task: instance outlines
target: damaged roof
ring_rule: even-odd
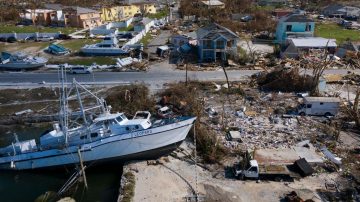
[[[221,36],[225,37],[227,40],[238,39],[239,37],[239,36],[230,30],[224,27],[219,25],[219,24],[214,23],[204,27],[203,27],[199,29],[196,31],[197,37],[199,39],[208,39],[213,40]]]
[[[297,47],[303,47],[318,48],[333,47],[337,47],[336,40],[337,39],[328,39],[320,37],[303,37],[301,38],[287,38]]]
[[[305,15],[297,14],[290,14],[288,15],[283,17],[283,21],[286,22],[314,22],[314,20],[306,17]]]

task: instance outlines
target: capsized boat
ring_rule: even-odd
[[[121,55],[128,54],[130,50],[128,46],[121,47],[118,45],[118,41],[116,37],[112,35],[109,35],[104,38],[102,42],[96,44],[86,45],[80,49],[81,53],[88,56],[116,56]]]
[[[65,55],[70,53],[70,50],[58,44],[50,44],[48,48],[47,47],[46,52],[51,53],[49,54],[60,55]]]
[[[46,59],[42,57],[37,57],[29,56],[23,53],[19,52],[12,54],[6,52],[2,52],[0,58],[0,70],[25,70],[36,69],[42,67],[47,63],[47,59]]]
[[[35,140],[19,141],[17,140],[10,145],[0,149],[0,169],[13,170],[21,170],[45,168],[58,167],[78,164],[81,158],[85,164],[94,163],[141,159],[151,159],[156,158],[177,148],[186,137],[188,133],[195,121],[196,117],[183,116],[160,119],[152,118],[150,112],[144,111],[138,111],[132,119],[127,118],[124,113],[110,113],[111,107],[106,105],[106,102],[89,91],[83,86],[74,80],[71,88],[66,91],[63,85],[61,96],[61,109],[59,113],[59,118],[60,122],[54,124],[53,129],[48,131],[41,135],[39,145]],[[95,106],[85,107],[82,102],[86,92],[95,99],[97,104]],[[71,111],[68,107],[68,101],[78,100],[80,111]],[[99,114],[95,115],[95,110],[99,110]]]

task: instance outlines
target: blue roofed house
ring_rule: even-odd
[[[227,60],[227,55],[237,54],[237,43],[239,40],[239,36],[230,30],[226,28],[215,23],[214,23],[205,27],[199,28],[196,32],[198,44],[198,56],[199,62],[223,62]]]
[[[288,15],[283,17],[279,19],[279,21],[277,25],[276,34],[276,42],[280,44],[284,45],[287,39],[287,38],[308,37],[312,37],[314,36],[315,24],[314,20],[308,18],[304,15],[298,14],[290,14]]]

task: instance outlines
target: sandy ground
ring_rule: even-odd
[[[292,191],[296,191],[299,196],[305,200],[310,199],[317,201],[321,201],[316,191],[318,189],[325,189],[325,181],[337,180],[338,174],[336,173],[331,174],[324,173],[304,178],[294,182],[276,182],[264,181],[258,182],[250,180],[242,181],[225,177],[224,172],[220,172],[220,176],[215,174],[198,166],[197,168],[198,176],[198,192],[201,194],[203,201],[240,202],[255,201],[279,201],[287,194]],[[150,202],[175,201],[185,201],[185,198],[192,195],[192,190],[196,189],[194,165],[190,162],[185,161],[169,156],[168,161],[160,160],[158,165],[148,165],[147,162],[140,162],[129,164],[126,169],[130,169],[136,175],[135,192],[134,202],[146,201]]]

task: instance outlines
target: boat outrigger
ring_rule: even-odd
[[[104,99],[98,97],[76,81],[74,80],[70,88],[66,89],[62,81],[61,94],[61,108],[59,114],[59,123],[55,123],[52,130],[44,133],[40,138],[40,144],[38,145],[35,139],[24,141],[17,140],[9,146],[0,149],[0,169],[13,170],[20,170],[44,168],[58,167],[78,164],[81,160],[86,164],[92,162],[109,162],[117,160],[152,159],[165,154],[177,148],[186,137],[188,133],[195,121],[197,117],[186,117],[182,116],[178,117],[162,119],[154,119],[148,111],[138,111],[132,119],[128,119],[124,113],[110,113],[111,107],[107,105]],[[86,108],[83,103],[83,99],[86,95],[96,99],[96,105]],[[80,111],[71,111],[69,108],[69,103],[78,100]],[[62,71],[62,79],[66,75]],[[80,151],[81,156],[77,155]]]

